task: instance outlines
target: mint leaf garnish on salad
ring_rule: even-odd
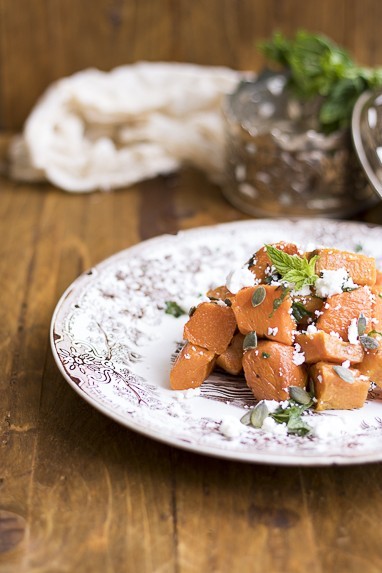
[[[174,316],[175,318],[179,318],[181,316],[187,314],[185,310],[181,307],[174,301],[166,301],[165,304],[165,313]]]
[[[304,285],[313,285],[319,277],[315,273],[315,264],[318,257],[314,255],[309,261],[307,258],[296,255],[290,255],[279,249],[271,245],[266,245],[266,251],[271,262],[281,276],[282,280],[294,284],[296,290],[300,290]]]

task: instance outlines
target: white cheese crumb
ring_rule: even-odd
[[[342,367],[346,368],[350,368],[350,360],[344,360],[346,361],[342,362]]]
[[[323,440],[333,438],[338,436],[347,432],[347,427],[343,419],[339,417],[335,416],[310,416],[309,419],[309,424],[312,429],[312,435],[318,438]]]
[[[190,388],[184,391],[176,392],[176,398],[179,400],[189,399],[200,396],[201,394],[201,390],[198,386],[198,388]]]
[[[226,415],[222,420],[219,429],[220,433],[226,437],[226,438],[231,439],[238,437],[242,432],[244,427],[242,423],[236,418],[232,416]]]
[[[305,361],[305,353],[301,351],[301,347],[298,343],[294,343],[294,350],[292,358],[292,362],[296,365],[298,366],[304,363]]]
[[[277,423],[274,419],[268,416],[264,421],[262,425],[262,430],[263,430],[270,433],[278,435],[287,435],[287,427],[285,423],[281,424]]]
[[[309,324],[306,331],[309,334],[313,334],[317,332],[318,332],[317,326],[313,324]]]
[[[320,373],[317,377],[317,380],[321,383],[323,380],[322,374],[321,376]]]
[[[343,292],[343,288],[357,288],[357,286],[348,275],[348,273],[344,267],[336,270],[324,270],[321,272],[322,276],[316,280],[315,287],[317,296],[323,298],[330,297],[336,294],[340,294]]]
[[[184,358],[187,360],[191,359],[191,355],[187,353],[185,355],[184,353]]]
[[[340,340],[342,340],[341,336],[339,335],[340,334],[334,331],[330,331],[329,335],[330,333],[330,337],[331,336],[338,338]]]
[[[269,327],[268,326],[267,335],[270,336],[276,336],[278,332],[278,327],[273,327],[275,328]]]
[[[311,294],[311,289],[309,285],[304,285],[300,290],[296,291],[292,291],[292,296],[307,296]]]
[[[280,405],[280,402],[279,402],[275,400],[264,400],[262,401],[266,406],[267,408],[269,413],[273,413]]]
[[[348,328],[348,339],[350,344],[357,344],[358,342],[358,320],[357,318],[353,318]]]
[[[260,282],[255,276],[249,269],[248,266],[245,266],[231,271],[228,275],[226,279],[226,287],[231,293],[235,294],[245,287],[254,286]]]

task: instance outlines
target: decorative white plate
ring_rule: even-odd
[[[158,237],[116,254],[79,277],[64,294],[58,304],[52,320],[51,340],[54,357],[64,377],[81,396],[101,412],[131,429],[171,445],[201,453],[235,460],[290,465],[314,465],[351,464],[382,460],[382,395],[375,391],[370,394],[367,404],[362,409],[344,412],[334,411],[312,415],[337,421],[337,431],[326,437],[303,437],[278,435],[242,426],[242,434],[230,440],[220,432],[221,421],[228,415],[239,419],[245,412],[245,408],[255,403],[242,378],[230,377],[222,373],[215,373],[202,385],[200,395],[188,399],[186,393],[170,391],[168,382],[171,361],[182,339],[182,329],[187,317],[175,318],[164,313],[165,301],[174,300],[187,309],[209,288],[224,283],[226,275],[233,267],[242,265],[263,243],[283,240],[296,242],[308,249],[318,245],[334,246],[351,250],[360,249],[382,261],[382,228],[353,223],[319,220],[254,220],[191,230],[172,236]]]

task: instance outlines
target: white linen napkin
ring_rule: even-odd
[[[224,167],[224,129],[221,106],[223,95],[232,91],[244,75],[225,67],[209,67],[177,63],[141,63],[119,67],[109,72],[89,69],[55,82],[37,103],[26,122],[23,134],[13,140],[10,150],[11,161],[10,174],[15,179],[33,181],[46,179],[58,187],[70,192],[86,192],[98,189],[107,190],[130,185],[144,179],[176,170],[184,163],[189,163],[205,171],[211,179],[220,180]]]

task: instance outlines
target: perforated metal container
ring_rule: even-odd
[[[369,185],[353,149],[349,130],[341,130],[327,136],[318,131],[318,119],[319,99],[303,103],[292,97],[286,86],[287,75],[265,72],[254,82],[242,82],[234,93],[226,97],[223,110],[226,124],[226,177],[223,191],[228,200],[241,210],[255,216],[279,217],[284,216],[341,217],[350,216],[378,202],[378,198]]]

